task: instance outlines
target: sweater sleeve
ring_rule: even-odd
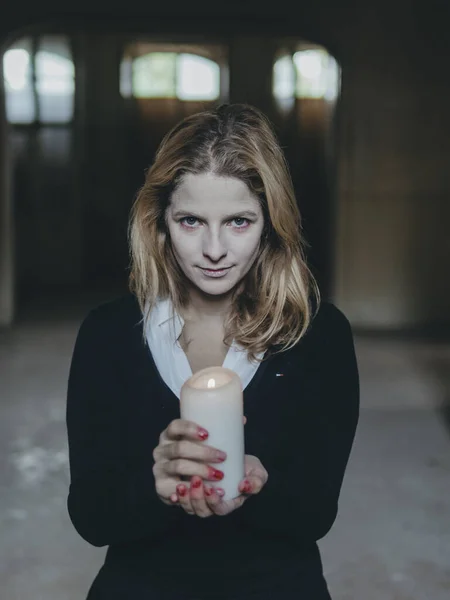
[[[107,319],[96,310],[89,314],[81,325],[76,341],[71,363],[68,384],[66,421],[67,425],[71,482],[68,497],[68,511],[73,525],[82,538],[94,546],[102,546],[162,535],[179,519],[179,510],[163,503],[156,494],[152,470],[153,456],[140,457],[129,451],[130,437],[127,433],[127,400],[125,387],[119,377],[120,368],[117,362],[117,344],[111,326],[111,319]]]
[[[304,372],[305,380],[302,386],[302,397],[297,397],[296,390],[291,390],[293,401],[303,406],[297,418],[287,426],[286,435],[295,438],[291,460],[282,465],[269,455],[263,461],[269,475],[268,481],[261,492],[247,501],[240,510],[242,526],[280,536],[291,538],[295,544],[320,540],[328,533],[337,516],[339,495],[355,435],[359,414],[359,378],[351,327],[344,315],[333,305],[327,304],[317,316],[317,328],[311,343],[306,350],[308,365]]]

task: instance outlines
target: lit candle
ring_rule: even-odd
[[[238,488],[240,482],[244,477],[244,453],[243,391],[240,377],[233,371],[227,368],[214,366],[200,370],[186,380],[181,389],[180,398],[180,418],[194,422],[208,431],[209,435],[206,443],[213,447],[226,452],[227,458],[223,463],[210,465],[224,471],[224,478],[218,482],[207,481],[213,487],[221,487],[225,492],[224,499],[231,499],[240,495]]]

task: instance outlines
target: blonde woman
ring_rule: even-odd
[[[92,546],[109,546],[105,562],[89,591],[88,600],[209,600],[215,598],[227,600],[330,600],[317,543],[331,529],[337,514],[338,500],[357,425],[359,410],[359,380],[351,329],[347,319],[332,303],[323,302],[304,257],[300,217],[285,160],[268,119],[256,109],[245,105],[226,105],[186,118],[165,136],[133,206],[130,225],[131,269],[130,294],[93,309],[83,321],[76,342],[69,375],[67,417],[71,475],[68,508],[75,529]],[[223,451],[208,445],[208,433],[195,423],[179,419],[179,396],[182,383],[199,369],[214,365],[229,367],[240,375],[244,389],[246,472],[237,500],[225,501],[210,485],[222,478]]]

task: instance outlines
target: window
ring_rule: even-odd
[[[296,80],[296,76],[295,67],[291,55],[285,55],[277,60],[274,65],[273,93],[275,98],[280,101],[287,101],[295,96]]]
[[[338,66],[334,58],[324,49],[300,50],[294,54],[293,58],[297,73],[297,78],[296,95],[300,98],[323,98],[327,100],[333,100],[337,97],[339,90],[339,71]]]
[[[298,50],[292,55],[286,55],[278,59],[274,64],[273,79],[273,93],[275,98],[281,102],[293,97],[323,99],[331,101],[336,99],[339,93],[340,81],[340,70],[336,61],[324,48]]]
[[[152,52],[132,59],[124,58],[121,65],[121,80],[120,85],[122,97],[149,98],[177,98],[185,101],[189,100],[204,101],[214,100],[218,98],[220,93],[220,67],[215,61],[195,54],[170,52]]]
[[[3,64],[5,84],[5,99],[7,120],[12,123],[33,123],[36,117],[33,86],[31,59],[31,45],[30,40],[24,40],[18,46],[5,52],[3,59]]]
[[[167,52],[156,52],[136,58],[132,63],[132,95],[139,98],[154,98],[167,97],[172,98],[176,97],[176,54]]]
[[[54,35],[35,38],[30,37],[19,40],[5,52],[3,59],[6,99],[6,114],[8,121],[14,124],[29,124],[34,122],[47,123],[66,123],[72,120],[74,107],[75,71],[67,37]]]

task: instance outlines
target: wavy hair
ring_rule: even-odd
[[[306,242],[302,234],[300,214],[286,160],[269,120],[256,108],[243,104],[229,104],[185,118],[165,135],[147,172],[145,182],[137,195],[131,211],[129,230],[131,269],[129,282],[130,290],[136,295],[146,323],[156,300],[170,298],[175,312],[187,307],[189,301],[187,281],[174,255],[166,222],[166,213],[173,193],[186,174],[212,173],[217,176],[236,178],[244,182],[259,201],[264,217],[259,254],[242,282],[232,291],[230,311],[225,323],[224,343],[229,346],[232,339],[246,350],[249,360],[259,362],[258,353],[273,354],[290,349],[303,337],[320,302],[320,291],[305,259]]]

